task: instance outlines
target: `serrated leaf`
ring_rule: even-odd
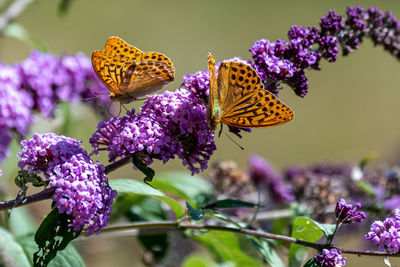
[[[11,234],[3,228],[0,227],[0,266],[2,262],[3,263],[10,266],[30,267],[31,265],[29,259],[25,253],[24,249],[14,238]]]
[[[160,191],[148,185],[138,181],[129,179],[114,179],[109,181],[110,186],[120,194],[122,193],[129,194],[152,197],[164,202],[173,210],[177,218],[183,217],[185,210],[180,203],[173,199],[165,195]]]
[[[278,267],[282,267],[286,266],[284,264],[275,251],[269,244],[268,242],[259,238],[253,236],[247,235],[246,234],[247,239],[252,243],[263,256],[265,261],[271,265],[271,266]]]
[[[321,228],[320,224],[319,224],[308,218],[304,217],[297,217],[294,222],[293,225],[291,237],[301,240],[311,242],[315,242],[321,238],[324,234]],[[296,244],[291,244],[289,251],[289,266],[294,267],[300,266],[305,257],[307,253],[307,248],[301,246]]]
[[[205,213],[204,211],[193,208],[187,201],[186,203],[188,210],[188,214],[192,220],[200,220],[204,217]]]
[[[157,174],[154,180],[151,184],[155,187],[161,190],[172,194],[190,203],[193,207],[198,208],[198,206],[206,201],[209,195],[213,194],[213,186],[206,180],[200,176],[194,175],[193,176],[185,172],[164,172],[166,173]]]
[[[55,258],[48,264],[48,267],[57,267],[61,266],[66,267],[86,267],[82,259],[74,247],[70,243],[64,250],[59,252]],[[34,252],[38,249],[37,245],[34,240],[34,233],[29,233],[31,234],[15,237],[19,244],[23,247],[26,252],[28,256],[30,261],[33,262],[33,256]]]
[[[5,36],[12,37],[26,43],[34,48],[43,52],[47,52],[48,50],[45,44],[40,41],[21,25],[17,23],[13,22],[9,24],[4,28],[3,33]]]
[[[232,208],[244,207],[251,208],[255,208],[260,207],[260,205],[244,201],[231,199],[222,199],[224,200],[219,200],[209,203],[205,206],[202,208],[207,209],[213,209]]]

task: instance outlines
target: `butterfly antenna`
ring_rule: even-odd
[[[244,148],[230,136],[229,135],[225,133],[226,136],[234,143],[242,150],[244,150]]]
[[[128,113],[129,110],[125,107],[126,106],[121,103],[120,106],[121,107],[122,106]],[[120,111],[121,113],[121,109],[120,107]]]
[[[95,97],[89,97],[81,99],[81,101],[85,101],[95,99],[99,97],[97,96],[93,96]]]

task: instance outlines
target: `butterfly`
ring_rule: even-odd
[[[212,129],[215,131],[219,123],[240,128],[257,128],[278,126],[287,122],[294,118],[294,114],[291,109],[281,102],[276,96],[264,89],[264,87],[259,76],[251,66],[245,63],[236,61],[223,61],[219,67],[217,77],[216,74],[215,61],[209,52],[208,59],[208,66],[210,77],[210,86],[207,110],[207,118]]]
[[[102,51],[94,51],[92,54],[92,65],[98,77],[111,92],[109,96],[110,100],[126,103],[136,100],[140,97],[144,96],[159,90],[168,83],[174,80],[175,70],[172,63],[168,57],[160,53],[154,52],[148,52],[144,53],[137,48],[128,44],[118,37],[109,37]]]

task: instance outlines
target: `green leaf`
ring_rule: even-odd
[[[196,253],[192,253],[194,254],[191,254],[184,259],[184,261],[181,266],[184,267],[210,267],[217,266],[216,263],[213,262],[209,259],[203,255]]]
[[[209,231],[209,232],[193,236],[194,239],[202,243],[207,247],[209,251],[213,256],[215,261],[220,262],[230,262],[234,264],[234,266],[261,266],[262,262],[257,256],[257,252],[249,241],[243,237],[230,232],[216,231]]]
[[[9,232],[4,229],[0,227],[0,265],[1,267],[3,262],[5,264],[4,266],[17,266],[24,267],[24,266],[29,267],[31,266],[29,259],[25,253],[23,248],[14,238]]]
[[[177,218],[183,217],[185,210],[180,203],[173,199],[169,197],[164,195],[163,193],[156,189],[148,185],[138,181],[129,179],[115,179],[109,181],[110,186],[120,194],[123,193],[144,196],[152,197],[164,202],[173,210]]]
[[[319,267],[319,266],[315,261],[314,257],[313,257],[308,261],[307,262],[304,266],[305,267]]]
[[[33,258],[34,266],[47,266],[50,261],[56,256],[58,252],[64,250],[71,241],[77,237],[78,237],[81,231],[77,232],[74,232],[73,229],[68,226],[71,221],[71,216],[64,213],[60,214],[57,208],[54,208],[46,217],[41,224],[38,229],[34,237],[35,242],[38,246],[38,250],[33,254]]]
[[[358,180],[360,181],[355,181],[355,185],[361,190],[368,195],[372,197],[375,197],[375,191],[371,184],[367,183],[369,182]]]
[[[26,208],[27,207],[20,207],[18,208],[13,210],[9,217],[9,224],[8,222],[11,232],[16,236],[20,236],[29,233],[33,232],[36,230],[37,226],[33,218],[28,212]]]
[[[284,264],[275,251],[269,244],[267,241],[261,239],[254,236],[246,235],[247,239],[251,242],[264,257],[264,260],[272,266],[277,267],[282,267],[286,266]]]
[[[368,163],[372,160],[376,158],[378,156],[376,152],[372,152],[370,153],[361,159],[358,165],[358,167],[362,170],[366,165]]]
[[[299,217],[294,220],[291,237],[301,240],[311,242],[315,242],[321,238],[324,234],[321,228],[321,224],[319,224],[308,218],[304,217]],[[291,244],[289,251],[289,266],[294,267],[300,266],[305,257],[307,253],[307,248],[301,246],[296,244]]]
[[[62,251],[58,252],[57,256],[48,264],[48,267],[57,267],[61,266],[66,267],[84,267],[85,265],[82,259],[74,247],[70,244]],[[19,244],[23,247],[27,254],[29,258],[30,262],[33,262],[33,256],[34,252],[38,250],[38,247],[34,240],[34,233],[29,233],[31,234],[15,237]]]
[[[166,172],[164,173],[158,174],[152,183],[153,186],[161,190],[172,194],[189,202],[192,207],[198,208],[201,204],[206,202],[208,197],[213,193],[213,186],[206,180],[200,176],[195,175],[191,175],[186,172]]]
[[[5,36],[12,37],[19,40],[24,42],[31,46],[35,49],[37,49],[43,52],[47,52],[48,51],[47,46],[40,41],[21,25],[17,23],[13,22],[9,24],[4,28],[3,33]]]
[[[192,220],[200,220],[204,217],[205,213],[204,211],[193,208],[187,201],[186,203],[188,210],[188,214]]]
[[[336,227],[336,225],[334,224],[321,224],[313,220],[312,220],[314,223],[316,225],[322,230],[324,234],[327,239],[327,240],[331,239]]]
[[[231,199],[223,199],[225,200],[220,200],[209,203],[204,207],[202,208],[207,209],[212,209],[231,208],[244,207],[251,208],[255,208],[260,207],[260,205],[244,201]]]
[[[58,13],[61,15],[65,15],[68,11],[69,10],[72,3],[72,0],[60,0],[60,3],[58,9]]]

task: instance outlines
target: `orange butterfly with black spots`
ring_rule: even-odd
[[[291,109],[281,102],[276,96],[264,89],[264,87],[259,76],[251,66],[245,63],[236,61],[223,61],[219,67],[217,77],[216,74],[215,61],[209,52],[208,64],[210,79],[210,86],[207,113],[207,118],[212,129],[215,131],[219,123],[240,128],[258,128],[278,126],[287,122],[294,118],[294,114]]]
[[[128,44],[118,37],[109,37],[103,50],[94,51],[92,54],[92,65],[98,77],[111,92],[109,96],[111,100],[123,103],[128,103],[159,90],[174,79],[175,75],[175,70],[172,63],[168,57],[160,53],[154,52],[143,52],[137,48]]]

